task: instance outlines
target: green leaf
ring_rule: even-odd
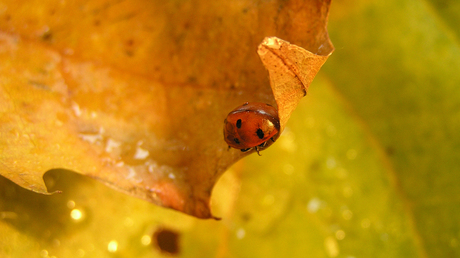
[[[460,76],[457,69],[460,67],[459,22],[458,4],[451,1],[436,3],[413,1],[377,1],[359,5],[342,14],[339,8],[331,14],[330,27],[330,35],[337,49],[333,57],[325,68],[325,74],[336,90],[349,103],[357,117],[364,123],[369,133],[385,151],[389,176],[395,181],[394,190],[398,193],[397,197],[404,205],[405,214],[409,217],[419,257],[455,257],[460,255],[458,247],[460,221],[456,218],[460,210],[458,203],[460,177],[459,173],[460,147]]]

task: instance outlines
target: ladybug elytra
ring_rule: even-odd
[[[268,140],[274,141],[274,137],[280,132],[280,124],[277,110],[272,106],[268,104],[255,102],[251,103],[247,102],[229,113],[224,122],[224,139],[229,146],[240,150],[244,152],[248,151],[254,148],[258,154],[260,149],[266,146]]]

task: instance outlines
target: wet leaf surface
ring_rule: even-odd
[[[226,147],[222,134],[224,118],[233,108],[247,101],[253,101],[278,104],[283,127],[292,111],[303,96],[290,94],[290,88],[296,89],[301,84],[303,93],[333,49],[327,36],[326,25],[329,1],[302,1],[262,3],[255,5],[247,3],[204,4],[198,2],[126,1],[58,2],[54,1],[19,4],[14,1],[4,1],[0,18],[4,21],[0,27],[1,61],[1,111],[0,173],[21,186],[39,193],[48,193],[42,178],[47,170],[60,168],[74,171],[96,179],[122,192],[201,218],[212,218],[209,201],[214,184],[228,167],[247,154]],[[266,55],[260,55],[270,73],[270,83],[266,72],[256,53],[258,44],[270,33],[295,42],[299,47],[276,38],[268,38],[275,42],[284,42],[276,58],[282,65],[280,75],[272,76],[279,69],[266,62]],[[281,92],[278,86],[280,81],[284,85]],[[299,36],[298,30],[307,31]],[[276,22],[268,17],[277,17]]]

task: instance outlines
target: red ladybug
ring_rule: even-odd
[[[278,134],[280,130],[280,124],[277,110],[271,105],[263,103],[251,103],[247,102],[230,112],[224,122],[224,139],[229,146],[240,150],[244,152],[248,151],[254,148],[260,156],[259,149],[265,147],[268,140],[274,141],[274,136]]]

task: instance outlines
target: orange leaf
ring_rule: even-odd
[[[25,188],[44,194],[48,193],[42,178],[46,171],[56,168],[68,169],[94,178],[122,192],[201,218],[213,218],[209,206],[210,194],[215,183],[228,167],[246,154],[234,149],[228,150],[222,135],[223,120],[229,111],[246,101],[277,103],[283,127],[314,76],[333,49],[325,28],[330,1],[285,1],[267,3],[239,2],[206,3],[191,2],[138,1],[120,2],[114,1],[68,2],[50,1],[30,2],[5,1],[0,26],[0,174]],[[269,38],[258,48],[262,59],[269,72],[273,95],[268,86],[268,77],[255,53],[258,44],[267,35],[277,35],[312,50],[315,54],[276,38]]]

